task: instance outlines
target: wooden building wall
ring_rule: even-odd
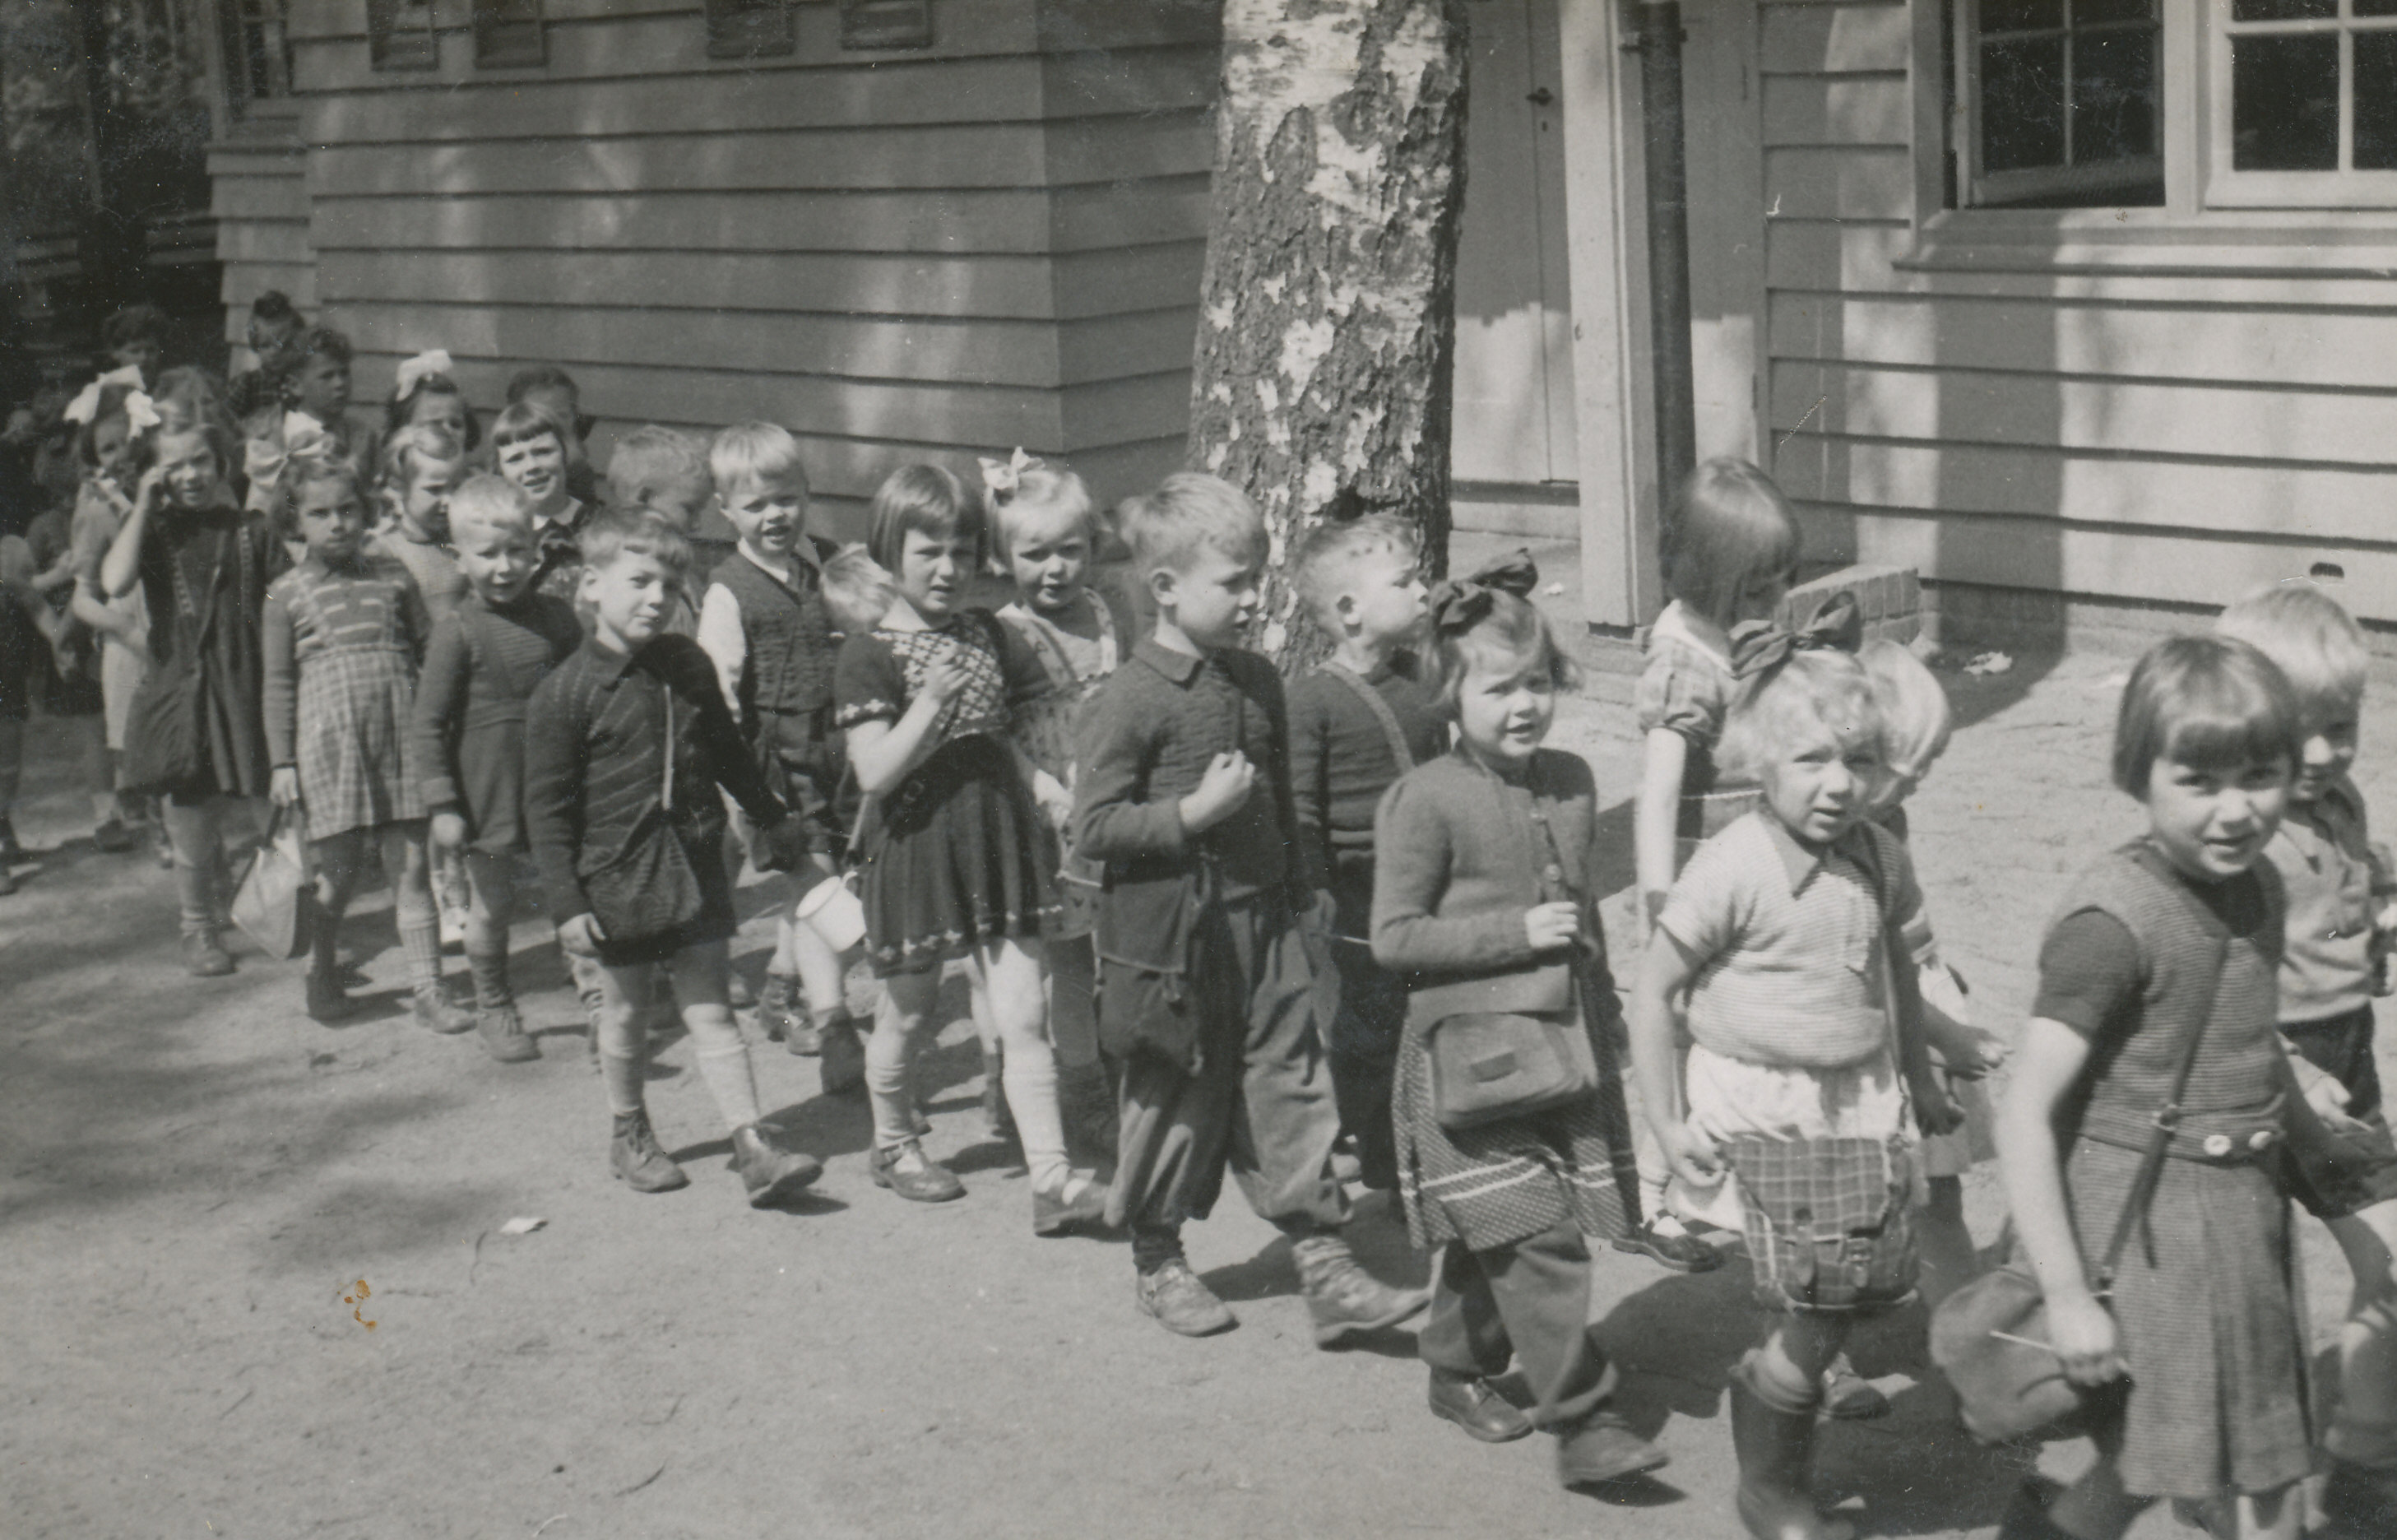
[[[1814,554],[1909,563],[1943,582],[2172,603],[2220,604],[2254,585],[2318,568],[2344,572],[2343,596],[2362,615],[2397,622],[2397,286],[2389,279],[2397,232],[2350,231],[2347,246],[2273,240],[2252,221],[2233,233],[2108,231],[2099,220],[2029,219],[2018,235],[1985,215],[1927,234],[1915,139],[1938,124],[1937,103],[1918,114],[1914,30],[1921,18],[1902,0],[1760,7],[1767,319],[1761,372],[1775,475],[1805,505]]]
[[[1132,491],[1180,459],[1203,239],[1218,37],[1207,0],[933,0],[935,44],[927,50],[845,52],[835,4],[795,3],[796,53],[749,61],[709,59],[703,7],[692,0],[544,0],[549,63],[541,69],[476,69],[464,0],[437,0],[439,69],[409,74],[370,68],[365,0],[296,0],[292,18],[299,155],[219,150],[218,213],[225,221],[230,325],[259,288],[281,286],[355,339],[358,398],[381,398],[401,357],[446,346],[477,407],[495,408],[509,374],[529,362],[556,361],[575,374],[604,438],[644,421],[711,428],[740,418],[779,420],[803,437],[822,505],[850,530],[880,476],[909,460],[935,457],[970,475],[972,456],[1018,446],[1069,459],[1104,500]]]

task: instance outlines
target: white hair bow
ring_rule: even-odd
[[[453,369],[453,359],[445,350],[437,348],[422,352],[400,364],[395,374],[394,399],[405,399],[421,381],[428,377],[449,375]]]
[[[136,387],[124,401],[124,409],[130,431],[137,435],[146,432],[159,425],[162,421],[152,397],[143,391]]]
[[[139,365],[127,365],[100,376],[87,385],[70,403],[62,414],[64,420],[81,425],[87,425],[97,413],[102,395],[111,386],[127,385],[138,389],[144,383]]]
[[[993,497],[1010,497],[1018,490],[1022,474],[1040,462],[1019,445],[1006,462],[978,456],[982,477],[986,489]]]

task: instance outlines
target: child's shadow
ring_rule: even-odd
[[[1867,1532],[1879,1534],[1942,1533],[1996,1524],[2035,1461],[2035,1449],[1985,1447],[1969,1438],[1957,1420],[1952,1394],[1926,1359],[1926,1316],[1919,1304],[1860,1319],[1848,1347],[1856,1370],[1892,1396],[1892,1411],[1876,1421],[1826,1423],[1815,1448],[1814,1486],[1823,1507],[1842,1509]],[[1713,1421],[1728,1435],[1725,1398],[1729,1371],[1759,1339],[1766,1314],[1752,1301],[1749,1267],[1736,1250],[1715,1273],[1670,1276],[1622,1300],[1595,1328],[1622,1377],[1614,1405],[1644,1435],[1656,1440],[1672,1418]],[[1688,1443],[1687,1434],[1660,1441]]]

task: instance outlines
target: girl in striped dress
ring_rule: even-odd
[[[348,460],[301,456],[286,467],[279,503],[288,539],[295,533],[306,547],[302,561],[267,589],[263,617],[263,718],[273,769],[269,793],[277,809],[304,811],[319,873],[305,1008],[317,1022],[336,1021],[349,1010],[338,961],[338,927],[368,862],[377,853],[395,882],[396,920],[410,971],[415,1020],[432,1031],[452,1034],[474,1026],[474,1017],[448,1003],[441,990],[438,925],[430,889],[422,782],[410,720],[417,669],[431,627],[423,601],[403,566],[365,549],[368,498],[358,467]]]
[[[2305,732],[2297,698],[2280,669],[2249,644],[2219,636],[2182,636],[2159,645],[2134,668],[2117,717],[2112,778],[2147,809],[2149,832],[2083,872],[2049,929],[2040,955],[2040,985],[1998,1126],[2000,1155],[2018,1242],[2045,1295],[2048,1339],[2073,1382],[2112,1393],[2092,1399],[2097,1463],[2050,1503],[2027,1487],[2000,1530],[2001,1540],[2117,1540],[2145,1507],[2164,1497],[2203,1510],[2216,1535],[2296,1537],[2302,1524],[2300,1485],[2312,1467],[2303,1330],[2287,1202],[2278,1183],[2283,1085],[2276,1031],[2285,899],[2267,850],[2279,825]],[[2139,1233],[2109,1281],[2096,1276],[2099,1259],[2133,1192],[2145,1147],[2185,1062],[2178,1118]]]

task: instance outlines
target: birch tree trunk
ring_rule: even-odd
[[[1448,532],[1455,250],[1462,194],[1467,31],[1465,0],[1226,0],[1217,152],[1191,409],[1190,462],[1241,486],[1262,510],[1275,543],[1256,645],[1288,669],[1320,656],[1327,645],[1296,608],[1282,559],[1319,521],[1385,511],[1414,523],[1434,572],[1444,570]]]

